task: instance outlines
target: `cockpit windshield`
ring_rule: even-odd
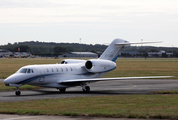
[[[34,73],[33,69],[23,68],[19,70],[18,69],[17,73]]]
[[[18,72],[21,73],[26,73],[27,69],[22,69]]]

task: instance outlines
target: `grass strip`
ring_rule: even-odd
[[[16,88],[17,87],[13,87],[5,86],[3,82],[0,82],[0,91],[10,91],[14,90],[15,92]],[[21,87],[20,86],[20,90],[28,90],[39,89],[42,87],[33,86],[29,85],[25,85]]]
[[[153,58],[146,59],[146,60],[142,58],[118,58],[116,62],[117,66],[118,67],[114,70],[105,75],[104,77],[124,77],[143,76],[176,76],[176,77],[172,79],[178,79],[178,59],[169,59],[161,58],[157,59]],[[40,64],[51,64],[60,63],[60,62],[63,58],[58,59],[54,59],[50,58],[51,59],[39,58],[14,58],[10,59],[4,58],[0,58],[0,78],[5,78],[17,71],[20,67],[27,65]],[[87,58],[86,58],[84,59],[89,59]]]
[[[165,91],[157,91],[151,93],[155,94],[178,94],[178,90],[169,90]]]
[[[82,97],[66,98],[54,99],[32,100],[28,101],[10,102],[1,102],[0,105],[0,113],[7,114],[18,114],[39,115],[56,115],[77,116],[83,116],[102,117],[135,118],[152,118],[177,119],[178,117],[178,96],[176,95],[121,95],[119,96],[108,96],[86,97]]]

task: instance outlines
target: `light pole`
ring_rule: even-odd
[[[172,59],[173,57],[173,44],[172,46]]]
[[[143,39],[141,39],[141,42],[143,42]],[[141,46],[143,45],[142,43]]]

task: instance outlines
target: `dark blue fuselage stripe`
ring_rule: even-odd
[[[119,54],[111,61],[115,62],[117,59],[119,55]]]
[[[38,79],[42,77],[54,75],[55,74],[49,74],[47,75],[43,75],[37,76],[30,78],[24,80],[17,83],[15,84],[25,84],[34,80]]]

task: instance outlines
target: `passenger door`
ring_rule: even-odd
[[[44,82],[45,80],[45,70],[42,68],[40,68],[40,73],[39,82]]]

